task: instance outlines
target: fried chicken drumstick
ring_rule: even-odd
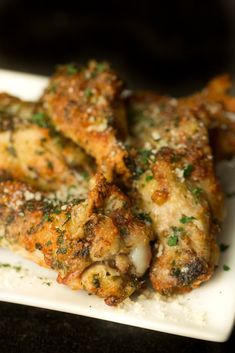
[[[210,82],[204,90],[189,97],[177,99],[146,92],[132,94],[128,101],[122,97],[123,83],[108,64],[92,61],[82,68],[72,64],[59,67],[40,100],[34,103],[23,102],[4,93],[0,94],[0,212],[1,246],[15,250],[24,248],[33,260],[58,272],[58,281],[76,289],[84,289],[103,298],[108,305],[116,305],[136,291],[142,283],[142,277],[150,266],[149,274],[153,289],[165,295],[187,292],[210,279],[218,263],[219,253],[216,237],[223,219],[223,194],[215,174],[213,157],[209,137],[217,160],[235,155],[235,123],[230,117],[235,111],[235,99],[227,93],[231,85],[228,76],[221,76]],[[125,187],[128,197],[112,183],[117,178]],[[96,168],[89,156],[95,159],[98,172],[95,176]],[[66,188],[65,197],[61,197],[60,190]],[[154,246],[151,253],[150,242]]]
[[[59,67],[57,71],[51,80],[42,100],[45,109],[56,128],[66,136],[85,149],[87,153],[95,158],[99,169],[100,169],[110,181],[115,173],[128,179],[129,172],[125,164],[125,160],[127,153],[119,137],[125,138],[126,134],[126,122],[124,102],[121,98],[121,93],[123,88],[123,84],[114,71],[110,69],[109,64],[92,61],[85,67],[78,67],[73,65]]]
[[[134,162],[133,174],[135,179],[132,193],[138,202],[138,206],[148,212],[152,219],[157,245],[150,272],[151,283],[158,292],[169,295],[191,290],[210,278],[218,263],[219,251],[215,239],[222,217],[223,196],[214,171],[212,152],[208,140],[208,133],[204,122],[190,109],[178,110],[174,101],[170,103],[164,99],[149,100],[149,96],[145,97],[136,95],[130,99],[130,119],[131,151]]]
[[[74,185],[79,185],[80,189],[84,189],[85,195],[87,192],[89,175],[92,175],[91,161],[83,151],[76,145],[55,131],[49,119],[37,103],[24,102],[17,98],[1,93],[0,96],[0,177],[11,177],[28,182],[39,189],[50,191],[56,191],[62,187],[66,187],[72,191]]]
[[[57,200],[48,199],[42,193],[36,192],[25,184],[17,181],[4,181],[0,183],[0,225],[2,237],[1,245],[13,249],[25,248],[37,262],[39,251],[43,254],[40,264],[51,268],[58,272],[58,282],[65,284],[74,289],[84,289],[103,298],[108,305],[115,305],[133,293],[140,285],[139,277],[143,276],[151,261],[151,252],[149,243],[152,236],[150,225],[142,221],[133,214],[128,198],[115,186],[108,184],[102,175],[98,174],[93,181],[93,185],[87,199],[83,203],[75,199],[68,203],[62,203]]]

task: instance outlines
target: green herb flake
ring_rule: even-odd
[[[35,248],[38,250],[42,250],[42,245],[41,244],[37,242],[36,244],[35,242]]]
[[[228,198],[232,198],[235,197],[235,191],[231,192],[226,193],[226,197]]]
[[[140,213],[136,216],[142,221],[144,221],[150,224],[152,223],[152,220],[149,214],[147,213]]]
[[[54,170],[54,166],[52,162],[49,160],[47,160],[47,165],[48,169],[53,170]]]
[[[223,265],[223,270],[225,271],[229,271],[230,269],[230,267],[226,265]]]
[[[97,65],[97,69],[96,69],[98,73],[100,73],[104,72],[104,71],[106,67],[105,63],[98,63]]]
[[[49,247],[48,246],[52,245],[52,241],[50,240],[46,242],[45,245],[45,246]]]
[[[185,177],[189,177],[191,175],[194,168],[193,165],[189,164],[190,165],[185,166],[183,170],[183,176]]]
[[[179,227],[172,227],[172,234],[168,237],[167,244],[170,246],[176,246],[178,243],[179,237],[181,234],[183,230],[183,228]]]
[[[52,222],[53,220],[53,219],[50,215],[49,213],[45,213],[43,217],[43,222]]]
[[[52,283],[48,281],[48,282],[45,281],[41,283],[44,285],[46,285],[50,287]]]
[[[222,243],[220,245],[220,251],[222,252],[226,251],[229,247],[231,245],[229,245]]]
[[[191,216],[190,217],[183,215],[181,219],[180,218],[180,222],[183,224],[186,224],[191,222],[196,219],[195,217]]]
[[[19,273],[22,269],[22,266],[20,265],[12,265],[8,263],[0,263],[0,268],[13,269],[17,272]]]
[[[203,189],[202,189],[198,187],[196,189],[195,187],[192,191],[193,194],[197,197],[198,197],[203,193]]]
[[[57,239],[57,245],[61,245],[64,241],[63,234],[62,234],[58,236]]]
[[[145,149],[139,151],[140,162],[144,164],[148,164],[149,163],[149,159],[152,153],[151,150],[143,150]]]
[[[100,282],[98,274],[94,274],[96,275],[93,275],[92,284],[93,282],[94,287],[98,289],[99,287],[100,289]]]
[[[69,210],[67,213],[66,211],[66,215],[67,217],[65,221],[62,225],[63,226],[68,222],[69,222],[71,218],[71,214]]]
[[[71,64],[67,64],[66,66],[67,72],[68,75],[72,75],[77,74],[80,70],[76,64],[72,63]]]
[[[42,155],[46,152],[43,150],[37,150],[36,149],[35,154],[40,155]]]
[[[87,171],[83,171],[82,173],[81,171],[81,174],[84,180],[89,180],[89,173]]]
[[[167,241],[167,244],[170,246],[176,246],[178,242],[178,237],[175,233],[174,235],[170,236]]]
[[[33,115],[31,119],[33,123],[41,127],[48,127],[47,117],[46,114],[42,113],[43,112],[38,112]]]
[[[57,251],[57,254],[62,254],[63,255],[67,253],[67,248],[63,247],[61,249],[60,247]]]
[[[127,235],[127,231],[126,228],[120,228],[120,234],[123,236]]]
[[[147,177],[146,175],[146,182],[148,182],[152,180],[153,180],[153,176],[152,175],[148,175]]]
[[[181,272],[180,268],[172,268],[171,273],[172,276],[179,277],[181,273]]]
[[[91,89],[88,88],[84,90],[84,95],[86,98],[90,98],[93,94]]]
[[[14,147],[12,146],[10,146],[6,148],[7,152],[13,157],[16,158],[17,157],[17,153]]]

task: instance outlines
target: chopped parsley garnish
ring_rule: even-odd
[[[33,115],[31,119],[33,123],[34,123],[41,127],[48,127],[48,124],[47,117],[44,113],[40,112],[38,112]]]
[[[152,220],[149,214],[147,213],[140,213],[136,216],[141,220],[151,224],[152,222]]]
[[[167,244],[170,246],[176,246],[178,242],[178,236],[177,235],[173,235],[169,237],[167,241]]]
[[[50,240],[46,242],[45,245],[48,246],[52,245],[52,241]]]
[[[140,162],[144,164],[148,164],[149,161],[148,160],[152,153],[151,150],[140,150],[139,153],[140,158]]]
[[[54,167],[53,163],[49,160],[47,160],[47,165],[48,169],[53,170],[54,168]]]
[[[51,286],[52,283],[48,281],[49,282],[44,282],[46,281],[42,282],[42,284],[49,286]]]
[[[105,69],[106,65],[103,63],[98,63],[97,65],[97,69],[96,69],[98,73],[102,73]]]
[[[36,244],[35,242],[35,248],[38,250],[42,250],[42,245],[41,244],[37,242]]]
[[[66,67],[68,75],[73,75],[79,72],[80,70],[76,64],[72,63],[71,64],[67,64]]]
[[[100,283],[99,276],[96,274],[94,275],[93,276],[92,282],[95,288],[100,288]]]
[[[189,177],[191,174],[194,168],[193,165],[189,164],[190,165],[185,166],[183,170],[183,176],[185,177]]]
[[[228,198],[232,198],[235,197],[235,191],[231,192],[226,193],[226,197]]]
[[[120,228],[120,233],[123,237],[124,236],[128,233],[127,232],[126,228]]]
[[[67,217],[65,221],[62,225],[63,226],[68,222],[69,222],[71,218],[71,214],[69,210],[67,213],[66,211],[66,215]]]
[[[57,245],[61,245],[64,241],[63,234],[62,234],[58,236],[57,239]]]
[[[179,236],[181,235],[183,228],[179,227],[172,227],[172,234],[168,237],[167,244],[170,246],[176,246],[178,244]]]
[[[35,154],[40,155],[42,155],[46,152],[43,150],[37,150],[36,149]]]
[[[191,222],[196,219],[195,217],[191,216],[190,217],[183,215],[181,219],[180,218],[180,222],[183,224],[186,224],[190,222]]]
[[[88,88],[84,90],[84,95],[86,98],[90,98],[93,94],[91,89]]]
[[[12,146],[10,146],[6,148],[7,152],[13,157],[17,157],[17,154],[15,148]]]
[[[60,247],[57,251],[57,254],[63,254],[63,255],[67,253],[67,248],[63,247],[61,249]]]
[[[172,276],[179,277],[181,273],[181,272],[180,268],[172,268],[171,273]]]
[[[221,242],[220,247],[221,252],[222,252],[226,251],[229,247],[231,245],[229,245],[222,243]]]
[[[148,175],[147,177],[146,175],[146,182],[148,182],[152,180],[153,178],[153,176],[152,175]]]
[[[75,185],[70,185],[68,188],[68,192],[69,194],[73,194],[73,190],[74,190],[78,187]]]
[[[17,272],[20,272],[22,269],[23,268],[19,265],[12,265],[8,263],[0,263],[0,268],[4,268],[13,269]]]
[[[51,217],[49,213],[45,213],[43,217],[43,222],[52,222],[53,218]]]
[[[226,265],[223,265],[223,270],[225,271],[229,271],[230,269],[230,267]]]
[[[86,171],[82,171],[81,173],[82,177],[86,180],[89,180],[89,173]],[[76,187],[76,186],[75,185],[75,187]]]
[[[204,190],[198,187],[196,189],[195,187],[192,191],[193,194],[197,197],[199,197],[202,193],[203,191]]]

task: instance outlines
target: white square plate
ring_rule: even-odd
[[[235,219],[234,215],[235,207],[235,198],[227,201],[228,214],[224,226],[223,234],[220,236],[221,242],[230,245],[228,250],[222,254],[219,268],[211,280],[192,292],[170,300],[163,299],[158,294],[148,293],[134,300],[127,299],[120,307],[114,308],[106,306],[102,300],[94,296],[90,296],[82,291],[73,291],[66,287],[56,283],[56,274],[52,271],[44,269],[6,250],[0,249],[0,300],[67,312],[131,325],[169,333],[219,342],[227,340],[233,327],[235,312]],[[4,91],[28,100],[37,99],[47,83],[47,78],[32,75],[0,70],[0,91]],[[235,189],[235,167],[230,163],[220,168],[226,177],[225,184],[227,190]],[[223,271],[223,265],[230,266],[230,271]],[[11,267],[4,267],[3,264],[11,264]]]

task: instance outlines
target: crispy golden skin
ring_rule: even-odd
[[[180,115],[173,99],[169,104],[169,99],[163,97],[154,99],[150,96],[137,95],[130,100],[130,145],[135,148],[130,151],[134,160],[133,173],[135,180],[133,184],[134,194],[140,207],[151,216],[155,233],[157,237],[157,247],[150,271],[150,277],[153,287],[161,293],[169,295],[191,290],[210,278],[218,262],[219,251],[215,240],[215,236],[218,230],[218,224],[222,219],[223,196],[214,171],[212,153],[208,141],[208,133],[204,122],[190,109],[184,109]]]
[[[189,97],[176,99],[147,92],[135,93],[130,99],[128,107],[129,127],[128,153],[121,141],[127,137],[125,103],[121,97],[123,84],[107,64],[90,61],[87,66],[80,69],[75,64],[59,67],[39,103],[27,103],[5,94],[0,94],[0,175],[4,181],[0,182],[0,246],[25,249],[34,261],[58,271],[58,281],[76,289],[82,288],[103,298],[110,305],[116,305],[135,291],[139,286],[141,277],[148,267],[151,257],[149,242],[154,239],[154,255],[150,271],[150,277],[153,287],[162,294],[169,295],[189,291],[211,277],[218,262],[219,252],[215,239],[223,219],[223,196],[214,171],[212,152],[208,140],[209,130],[217,160],[235,155],[235,124],[230,117],[235,111],[235,100],[227,92],[231,85],[227,75],[212,80],[204,90]],[[134,179],[130,193],[134,206],[116,186],[108,184],[102,174],[97,174],[88,197],[88,176],[93,173],[89,160],[78,145],[96,160],[99,169],[109,180],[118,175],[125,181],[130,181],[130,174]],[[66,197],[60,197],[60,186],[67,186]],[[18,181],[28,182],[31,186]],[[5,180],[10,177],[17,180]],[[71,185],[73,192],[69,192]]]
[[[170,97],[159,95],[153,92],[143,92],[135,93],[134,96],[140,101],[142,100],[149,104],[154,103],[160,106],[167,106],[167,109],[173,113],[182,115],[185,110],[190,110],[203,121],[205,125],[209,130],[210,140],[216,160],[220,160],[230,158],[235,155],[235,98],[228,93],[232,86],[232,82],[229,76],[225,74],[226,75],[219,76],[210,81],[206,87],[201,91],[190,96],[177,99]]]
[[[79,185],[83,188],[88,189],[88,178],[91,171],[89,158],[85,154],[80,148],[54,130],[47,116],[42,112],[37,104],[22,101],[17,98],[2,93],[0,96],[0,175],[16,178],[20,180],[26,181],[40,189],[47,190],[57,190],[62,186],[66,186]]]
[[[84,289],[105,299],[107,305],[115,305],[133,293],[139,286],[140,282],[138,278],[142,276],[149,265],[151,258],[151,252],[149,244],[152,235],[150,226],[132,213],[128,198],[116,187],[108,184],[102,174],[97,174],[88,198],[85,202],[80,202],[75,199],[65,204],[55,199],[49,199],[20,182],[14,181],[0,182],[0,224],[2,239],[2,246],[13,248],[23,248],[30,252],[37,262],[38,258],[37,252],[41,252],[44,256],[41,265],[48,266],[58,272],[58,282],[65,284],[74,289]]]
[[[233,157],[235,153],[235,98],[228,93],[232,86],[232,82],[229,75],[225,75],[219,76],[210,81],[206,87],[200,92],[188,97],[179,99],[178,102],[179,109],[186,108],[186,109],[190,108],[201,117],[201,118],[208,126],[210,134],[210,138],[214,154],[217,160],[227,159]]]
[[[46,90],[42,100],[46,111],[51,118],[56,128],[66,136],[85,149],[88,154],[94,157],[100,170],[104,173],[107,178],[111,180],[114,172],[127,178],[129,174],[125,164],[125,160],[127,153],[119,137],[125,137],[126,129],[125,111],[122,99],[120,97],[123,85],[115,72],[111,70],[108,64],[91,61],[86,67],[79,69],[78,67],[69,65],[60,67],[51,80],[49,86]]]

